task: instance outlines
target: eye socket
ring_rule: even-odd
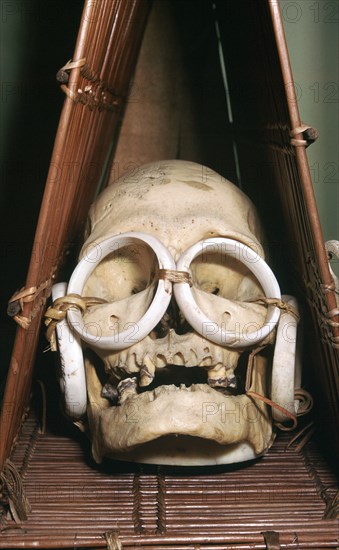
[[[196,284],[197,287],[201,290],[207,293],[215,295],[219,295],[220,291],[220,289],[215,283],[207,281],[197,281]]]
[[[102,298],[109,302],[121,300],[137,294],[143,291],[152,284],[156,267],[156,258],[154,252],[147,246],[143,244],[133,244],[126,246],[116,247],[100,262],[87,281],[84,290],[85,294]]]
[[[149,284],[145,281],[141,281],[139,286],[138,287],[134,287],[131,292],[132,295],[138,294],[138,293],[143,291],[148,285]]]
[[[255,277],[241,261],[233,255],[223,254],[212,252],[207,252],[195,258],[192,262],[190,268],[194,285],[198,289],[207,293],[224,298],[234,300],[240,299],[244,301],[260,288]],[[239,290],[245,279],[245,290]]]

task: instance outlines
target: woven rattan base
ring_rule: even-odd
[[[334,477],[311,441],[300,454],[287,447],[290,436],[280,435],[271,450],[265,457],[244,466],[220,467],[214,469],[155,468],[107,461],[99,466],[92,462],[85,442],[51,431],[42,434],[33,415],[29,415],[22,428],[12,459],[24,481],[24,487],[31,506],[27,521],[19,524],[7,517],[0,538],[0,548],[64,548],[85,547],[177,549],[248,549],[293,548],[308,549],[338,548],[338,519],[322,519],[336,491]],[[268,531],[278,532],[279,546],[271,546],[266,535]]]

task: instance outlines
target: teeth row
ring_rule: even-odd
[[[111,400],[113,404],[122,404],[128,399],[136,396],[138,392],[138,382],[136,377],[129,377],[119,382],[116,392],[117,392],[118,399],[116,399],[116,394],[112,400],[112,387],[108,384],[105,385],[102,392],[102,396]],[[227,375],[225,369],[225,373],[221,367],[216,372],[212,372],[213,377],[208,377],[208,383],[211,387],[220,388],[236,388],[236,378],[233,373]],[[148,386],[151,382],[148,372],[141,375],[139,383],[140,386]],[[190,390],[185,384],[181,384],[180,389],[185,390]],[[161,391],[160,388],[164,388],[164,386],[160,386],[152,391]],[[179,387],[171,385],[171,387],[178,389]],[[109,393],[107,393],[106,389],[109,385]],[[152,379],[153,381],[154,375]]]
[[[188,354],[178,352],[171,354],[167,351],[166,353],[144,354],[141,357],[133,352],[131,353],[127,351],[111,356],[106,359],[106,370],[115,369],[122,369],[130,374],[138,372],[142,369],[151,376],[154,375],[155,368],[163,368],[170,364],[179,366],[194,367],[196,366],[210,368],[215,368],[219,365],[223,365],[234,368],[237,364],[239,352],[231,350],[212,350],[206,346],[203,353],[197,354],[192,351]]]
[[[208,343],[203,342],[196,354],[191,348],[181,349],[172,354],[169,349],[162,348],[160,352],[146,353],[142,349],[131,352],[127,350],[110,356],[104,359],[106,372],[111,373],[113,382],[105,384],[102,390],[102,396],[110,400],[113,405],[120,403],[137,394],[138,385],[142,388],[148,387],[154,380],[156,373],[156,369],[161,369],[170,364],[189,367],[204,367],[207,371],[207,379],[208,385],[216,389],[221,388],[236,389],[237,385],[234,373],[240,353],[233,350],[226,350]],[[117,378],[121,382],[116,386]]]
[[[233,368],[228,368],[221,363],[217,363],[214,367],[208,370],[208,384],[213,387],[227,387],[236,388],[236,377],[235,379]],[[147,387],[152,383],[155,377],[156,367],[150,358],[146,356],[143,365],[140,370],[139,387]],[[104,386],[104,390],[108,392],[108,393],[112,391],[110,385],[106,385],[109,387],[105,390],[106,386]],[[132,380],[132,378],[125,378],[120,383],[118,387],[127,380]]]
[[[207,347],[204,353],[198,355],[191,350],[188,355],[181,352],[179,352],[172,354],[167,351],[163,353],[147,354],[140,357],[135,353],[122,352],[109,359],[109,367],[117,367],[122,368],[131,373],[133,372],[137,372],[145,365],[153,364],[155,368],[163,368],[169,364],[181,366],[199,366],[210,367],[214,365],[218,362],[225,362],[221,351],[217,356],[213,353]]]

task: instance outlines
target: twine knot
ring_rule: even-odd
[[[158,278],[158,279],[167,280],[173,283],[173,284],[180,283],[187,283],[191,286],[193,286],[193,282],[191,276],[189,272],[175,270],[163,269],[159,269]]]
[[[78,309],[83,313],[91,306],[104,303],[107,303],[106,300],[92,297],[82,297],[76,294],[71,294],[61,297],[55,300],[45,313],[45,324],[47,327],[46,336],[50,343],[50,347],[51,351],[57,351],[57,348],[55,334],[56,325],[61,321],[65,319],[69,309]]]

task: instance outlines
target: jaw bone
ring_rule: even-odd
[[[188,387],[183,384],[179,386],[172,384],[159,386],[154,389],[137,393],[136,378],[127,378],[119,383],[120,403],[112,407],[106,399],[101,398],[101,384],[97,377],[96,370],[92,362],[86,359],[86,373],[89,384],[89,400],[97,405],[91,408],[89,418],[92,441],[92,452],[96,461],[100,462],[104,456],[118,459],[162,464],[183,465],[200,465],[239,462],[260,456],[268,449],[274,439],[270,414],[266,405],[261,402],[256,402],[246,395],[229,395],[215,389],[206,384],[193,384]],[[256,357],[256,364],[253,380],[252,389],[260,393],[266,392],[263,383],[267,360],[262,357]]]

